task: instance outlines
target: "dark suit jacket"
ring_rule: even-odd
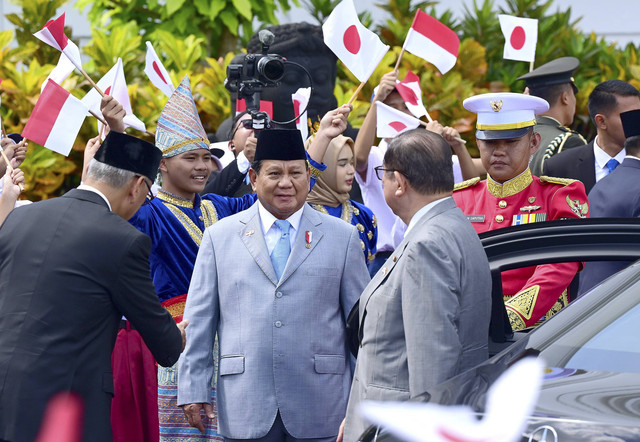
[[[570,149],[553,156],[544,162],[543,169],[543,175],[554,177],[575,179],[580,180],[584,185],[588,194],[596,182],[595,173],[595,156],[593,150],[593,140],[587,145]]]
[[[140,232],[119,216],[109,211],[104,200],[97,193],[76,189],[59,198],[37,203],[14,210],[0,228],[0,440],[33,441],[38,431],[47,401],[58,391],[73,391],[82,398],[84,406],[83,439],[87,441],[111,441],[110,408],[113,391],[111,356],[121,316],[125,315],[140,333],[160,365],[169,366],[178,360],[182,343],[180,333],[169,313],[161,307],[151,281],[148,259],[151,243],[150,238]]]
[[[625,158],[619,167],[599,181],[593,188],[588,196],[590,207],[590,214],[591,218],[606,217],[625,217],[634,218],[640,216],[640,160]],[[583,271],[581,272],[579,294],[584,293],[610,276],[629,265],[630,261],[595,261],[586,263]]]
[[[237,159],[235,159],[230,163],[216,175],[212,175],[206,185],[201,195],[212,193],[223,196],[234,197],[239,197],[244,195],[253,193],[251,185],[244,182],[246,173],[242,173],[238,170]]]

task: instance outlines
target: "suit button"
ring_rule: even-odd
[[[507,207],[507,202],[504,200],[500,200],[498,204],[499,208],[502,208],[503,209]]]
[[[276,321],[274,324],[276,328],[280,328],[282,326],[282,322],[280,321]]]
[[[504,219],[503,215],[497,215],[495,219],[497,221],[495,222],[501,223],[505,220]]]
[[[282,292],[276,292],[276,298],[280,298],[284,295],[283,294]]]

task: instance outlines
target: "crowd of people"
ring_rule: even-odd
[[[384,75],[356,138],[348,137],[350,104],[327,111],[306,142],[298,130],[283,128],[255,129],[251,112],[240,112],[227,124],[228,147],[234,158],[223,168],[221,149],[212,149],[193,100],[189,78],[185,76],[158,117],[155,145],[124,133],[123,106],[107,95],[100,107],[110,130],[104,141],[94,137],[86,146],[82,185],[61,197],[18,207],[27,142],[15,137],[2,137],[0,224],[0,441],[35,441],[50,399],[60,392],[73,392],[83,401],[82,439],[94,441],[356,441],[368,425],[357,412],[363,400],[408,400],[487,359],[492,285],[488,262],[477,233],[520,224],[594,216],[638,217],[636,170],[640,168],[640,92],[629,84],[616,79],[600,83],[589,96],[589,114],[598,134],[590,143],[567,127],[574,121],[577,89],[572,76],[580,62],[565,56],[522,76],[524,93],[489,93],[465,98],[463,107],[477,116],[475,137],[481,158],[471,158],[458,132],[435,121],[376,144],[376,101],[410,114],[396,87],[397,70]],[[513,331],[534,326],[628,263],[551,263],[503,272],[502,283],[507,317]],[[347,323],[355,322],[355,348],[350,348]],[[361,200],[353,195],[354,184],[361,190]]]

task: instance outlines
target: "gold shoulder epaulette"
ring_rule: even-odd
[[[458,183],[454,185],[454,191],[460,190],[463,189],[474,186],[482,180],[478,177],[476,177],[471,179]]]
[[[564,185],[566,186],[578,180],[572,179],[563,178],[544,176],[540,176],[540,181],[543,183],[547,183]]]

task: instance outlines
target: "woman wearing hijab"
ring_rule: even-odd
[[[355,226],[358,230],[361,241],[361,245],[367,264],[372,258],[376,251],[377,231],[377,225],[375,217],[371,210],[358,202],[349,199],[349,195],[353,182],[355,174],[354,143],[351,138],[340,135],[331,141],[322,160],[327,166],[326,170],[321,174],[307,198],[307,202],[316,210],[339,218]],[[313,139],[311,137],[306,143],[308,148]]]

